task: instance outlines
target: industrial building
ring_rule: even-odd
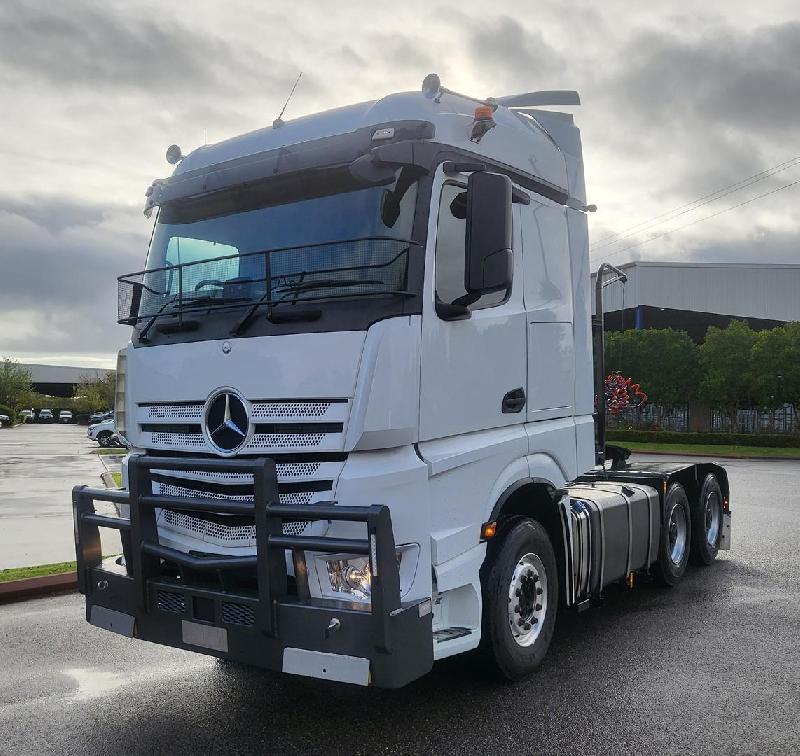
[[[636,261],[619,266],[628,276],[627,284],[615,283],[605,287],[603,298],[606,330],[617,330],[651,328],[670,328],[687,331],[695,341],[702,341],[709,325],[725,327],[732,319],[745,320],[755,331],[772,328],[790,321],[800,321],[800,265],[789,264],[650,262]],[[594,297],[594,275],[592,291]]]
[[[105,369],[65,366],[30,364],[20,365],[30,372],[34,391],[51,396],[68,398],[73,396],[75,386],[84,380],[101,380],[109,371]]]

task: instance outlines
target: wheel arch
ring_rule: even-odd
[[[559,576],[565,575],[565,556],[563,522],[560,514],[558,488],[553,482],[545,478],[535,477],[527,477],[516,481],[506,488],[497,500],[487,521],[497,523],[497,533],[488,543],[486,561],[488,562],[510,528],[522,518],[534,519],[545,529],[554,551]],[[563,580],[559,579],[559,602],[565,597]]]

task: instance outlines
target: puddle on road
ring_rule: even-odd
[[[63,674],[72,679],[77,686],[77,690],[68,697],[73,702],[89,700],[104,697],[127,685],[151,682],[158,679],[166,679],[176,676],[194,672],[205,671],[213,667],[213,661],[206,657],[201,656],[195,659],[191,658],[179,664],[163,666],[157,669],[149,668],[141,669],[129,674],[122,674],[97,667],[81,668],[71,668],[63,670]]]
[[[71,696],[76,700],[84,701],[103,696],[112,691],[130,682],[130,678],[106,670],[87,668],[64,669],[65,674],[72,678],[78,686],[78,691]]]

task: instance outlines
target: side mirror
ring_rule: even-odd
[[[470,174],[467,190],[465,257],[465,290],[471,294],[483,294],[507,289],[512,283],[512,184],[508,176],[482,171]]]

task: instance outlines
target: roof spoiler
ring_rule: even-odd
[[[494,101],[499,105],[510,108],[522,108],[544,106],[575,106],[580,105],[580,97],[577,91],[569,90],[552,90],[526,93],[495,98]]]

